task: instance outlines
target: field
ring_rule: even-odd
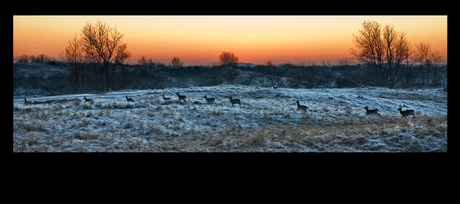
[[[225,85],[220,86],[147,90],[129,90],[99,94],[64,95],[60,96],[30,98],[26,99],[36,103],[25,104],[23,98],[13,99],[13,152],[447,152],[447,93],[439,89],[413,89],[409,90],[366,87],[366,88],[332,89],[294,89]],[[409,116],[400,120],[401,114],[396,110],[403,104],[407,106],[402,110],[413,109],[416,117]],[[380,110],[381,117],[374,115],[365,116],[364,106]],[[308,113],[297,111],[296,98],[303,105],[308,106]],[[242,100],[240,105],[231,106],[229,95]],[[203,96],[216,98],[216,105],[208,105]],[[187,102],[179,102],[176,92],[187,96]],[[94,99],[93,103],[83,101],[84,96]],[[136,102],[127,102],[125,95],[133,98]],[[168,102],[162,99],[163,94],[171,98]]]

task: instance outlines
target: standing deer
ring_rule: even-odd
[[[402,116],[400,120],[403,118],[408,116],[410,115],[414,116],[412,117],[415,118],[414,111],[415,110],[408,110],[402,111],[402,107],[400,106],[398,109],[398,110]]]
[[[215,98],[207,98],[206,94],[203,98],[205,98],[208,104],[215,104]]]
[[[232,96],[229,97],[229,98],[233,108],[234,103],[235,104],[239,104],[241,108],[241,104],[240,99],[232,99]]]

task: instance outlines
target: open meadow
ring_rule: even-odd
[[[376,88],[310,89],[271,88],[263,87],[231,85],[220,86],[145,90],[128,90],[98,94],[63,95],[59,96],[27,98],[28,103],[24,103],[24,98],[13,99],[13,152],[447,152],[447,93],[440,88],[434,89],[398,89]],[[404,104],[403,110],[414,109],[415,119],[412,115],[402,119],[398,107]],[[366,105],[371,109],[379,109],[380,117],[374,114],[366,116]],[[297,111],[297,98],[301,104],[308,107],[307,112]],[[241,100],[241,106],[235,103],[233,108],[229,96]],[[208,105],[204,98],[205,94],[209,98],[215,98],[215,104]],[[187,96],[186,102],[180,102],[176,93]],[[84,96],[93,99],[93,102],[85,102]],[[162,94],[172,99],[164,101]],[[135,101],[127,102],[126,95]]]

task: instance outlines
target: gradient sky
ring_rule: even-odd
[[[128,49],[132,55],[129,62],[136,63],[143,54],[147,59],[152,58],[154,62],[170,63],[173,57],[178,56],[187,65],[208,65],[219,60],[218,55],[224,51],[232,52],[239,57],[239,61],[257,64],[264,64],[269,60],[276,64],[289,62],[294,64],[315,62],[319,64],[323,60],[335,63],[339,58],[350,57],[349,49],[354,47],[352,40],[352,34],[357,32],[362,27],[361,23],[365,21],[376,21],[382,25],[389,24],[394,25],[397,31],[404,31],[412,46],[420,42],[429,43],[433,51],[439,51],[445,61],[447,57],[447,16],[13,16],[13,56],[42,54],[59,59],[59,52],[63,51],[68,42],[75,34],[79,35],[83,26],[88,22],[94,23],[98,18],[124,34],[123,41],[127,43]]]

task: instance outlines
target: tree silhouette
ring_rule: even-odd
[[[118,31],[115,27],[111,27],[104,23],[100,20],[96,20],[96,23],[94,24],[88,22],[82,29],[81,37],[82,45],[86,54],[87,59],[91,60],[95,66],[97,74],[96,79],[100,78],[102,86],[105,80],[105,90],[109,90],[111,85],[113,89],[113,84],[110,84],[110,69],[114,68],[112,65],[114,64],[117,53],[127,44],[122,42],[123,34]]]
[[[236,64],[237,62],[238,64],[238,57],[235,56],[234,53],[228,52],[222,52],[219,57],[220,61],[222,64],[223,65],[228,65],[232,66]]]
[[[142,66],[147,64],[147,62],[145,57],[144,54],[141,58],[141,59],[138,60],[138,64]]]
[[[83,86],[85,81],[86,71],[84,64],[84,55],[82,47],[81,41],[79,40],[77,35],[76,34],[73,38],[68,41],[68,44],[63,52],[59,53],[61,60],[71,65],[70,70],[69,68],[70,76],[70,80],[73,84],[75,89],[76,89],[77,93],[81,93],[82,86]]]
[[[184,62],[181,61],[179,57],[174,57],[172,60],[171,65],[177,67],[182,67],[184,63]]]
[[[415,45],[416,49],[415,50],[414,58],[417,64],[418,62],[420,69],[419,70],[423,80],[423,84],[430,85],[434,85],[438,84],[438,75],[437,68],[442,58],[439,53],[438,51],[434,52],[432,50],[429,43],[420,43]]]
[[[124,64],[124,63],[127,59],[131,57],[131,53],[127,50],[127,44],[122,44],[117,51],[117,53],[115,59],[115,64],[121,72],[121,88],[124,89],[126,84],[127,79],[126,72],[127,72],[126,67]],[[116,69],[112,69],[112,84],[114,84],[115,75],[114,70]]]
[[[374,68],[375,74],[382,84],[384,84],[390,88],[393,88],[398,82],[397,78],[404,61],[408,61],[410,56],[409,43],[406,38],[406,34],[403,32],[397,32],[392,25],[386,25],[382,31],[380,24],[374,21],[370,22],[366,21],[362,23],[363,29],[359,30],[357,35],[353,34],[353,41],[356,45],[356,49],[350,49],[350,53],[354,55],[357,59],[357,60],[367,64]]]
[[[26,55],[22,55],[18,58],[17,63],[28,63],[28,56]]]

